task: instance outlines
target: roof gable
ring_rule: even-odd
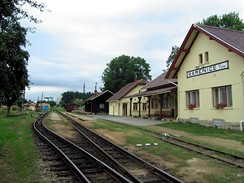
[[[146,83],[146,81],[144,80],[136,80],[133,82],[129,83],[122,88],[120,90],[107,100],[107,102],[109,102],[115,100],[119,100],[121,99],[132,90],[139,85],[145,85]]]
[[[158,88],[168,87],[166,86],[170,85],[171,87],[172,83],[173,82],[177,82],[177,79],[173,79],[170,81],[166,80],[165,77],[166,73],[162,73],[162,74],[158,76],[158,77],[151,81],[142,88],[142,89],[151,90]]]
[[[178,71],[180,67],[184,61],[189,51],[195,40],[200,32],[210,37],[208,38],[217,42],[228,49],[228,51],[231,51],[242,57],[244,57],[244,31],[239,31],[227,29],[216,27],[201,25],[197,25],[193,24],[187,34],[178,52],[165,77],[166,78],[175,78]]]
[[[97,93],[97,95],[94,94],[94,95],[85,100],[86,101],[91,101],[95,99],[100,97],[106,93],[111,93],[112,96],[113,94],[111,91],[107,90],[101,93]]]

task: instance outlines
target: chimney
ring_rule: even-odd
[[[83,85],[83,94],[85,94],[85,82]]]
[[[94,95],[97,96],[97,82],[95,82],[95,86]]]

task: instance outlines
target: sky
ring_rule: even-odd
[[[45,96],[50,96],[56,99],[60,97],[63,92],[70,91],[76,91],[83,92],[83,86],[85,83],[85,92],[94,92],[96,82],[98,91],[103,85],[101,78],[107,64],[114,58],[125,55],[144,58],[151,68],[150,74],[153,79],[160,75],[166,67],[166,61],[170,54],[172,46],[176,45],[180,47],[191,25],[202,20],[207,18],[212,15],[222,15],[233,11],[239,13],[239,18],[244,19],[244,0],[183,0],[172,0],[168,1],[164,0],[73,0],[66,1],[53,0],[38,0],[38,2],[43,2],[50,11],[40,13],[35,8],[25,7],[28,12],[35,17],[41,19],[43,22],[39,24],[24,22],[25,26],[36,27],[35,33],[28,33],[27,38],[32,45],[25,48],[29,53],[30,57],[28,63],[29,78],[32,84],[26,91],[26,100],[37,100]]]

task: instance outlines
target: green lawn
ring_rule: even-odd
[[[132,127],[114,123],[104,120],[98,120],[92,124],[95,124],[88,128],[97,129],[104,129],[108,130],[112,132],[124,132],[126,140],[125,146],[131,145],[130,146],[134,147],[134,153],[139,153],[145,151],[160,157],[166,162],[173,162],[177,165],[170,169],[170,174],[176,175],[183,169],[189,168],[188,162],[195,158],[204,161],[207,165],[215,170],[215,173],[210,173],[199,172],[204,182],[212,182],[227,183],[231,182],[238,183],[244,182],[244,174],[242,170],[222,163],[203,156],[196,153],[185,150],[171,145],[164,142],[160,140],[147,135],[148,134],[143,133],[143,129],[146,129],[146,127]],[[243,138],[244,133],[236,131],[230,130],[224,130],[206,127],[194,124],[182,123],[171,123],[167,124],[158,125],[160,126],[183,131],[190,133],[194,135],[203,135],[216,137],[235,140],[241,141],[239,140]],[[157,143],[158,145],[145,146],[145,143],[151,143],[149,144]],[[143,144],[143,147],[136,147],[136,144]],[[187,177],[191,176],[186,174],[185,176]]]
[[[38,173],[37,169],[36,162],[38,155],[33,138],[32,123],[39,114],[34,112],[28,112],[24,111],[23,114],[15,114],[12,111],[12,116],[8,117],[5,116],[4,110],[0,115],[0,175],[1,177],[0,182],[18,183],[29,182],[41,182]]]
[[[211,127],[206,127],[198,124],[188,123],[169,123],[165,124],[161,124],[157,126],[159,126],[166,127],[172,129],[178,130],[190,133],[197,136],[206,136],[217,137],[225,139],[233,140],[241,142],[244,146],[244,132],[239,131],[235,130],[219,129],[218,129]]]

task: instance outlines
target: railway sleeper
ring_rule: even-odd
[[[77,167],[81,170],[83,170],[81,171],[88,169],[86,170],[93,169],[101,169],[101,166],[100,165],[92,164],[86,164],[82,163],[80,164],[76,164]]]
[[[88,174],[86,175],[88,179],[94,179],[95,178],[97,180],[111,180],[112,176],[109,175],[105,172],[101,172],[103,173],[96,173]],[[105,181],[100,181],[103,182],[107,182]]]
[[[67,171],[70,169],[66,166],[51,166],[50,169],[52,171]]]
[[[158,183],[169,182],[164,179],[161,179],[154,177],[146,177],[141,179],[143,183]]]
[[[78,166],[86,166],[84,167],[91,166],[96,166],[96,164],[92,163],[91,163],[88,161],[84,161],[80,159],[76,159],[71,161]]]
[[[71,176],[72,173],[68,170],[69,171],[60,171],[56,172],[56,173],[58,177],[66,177]]]

